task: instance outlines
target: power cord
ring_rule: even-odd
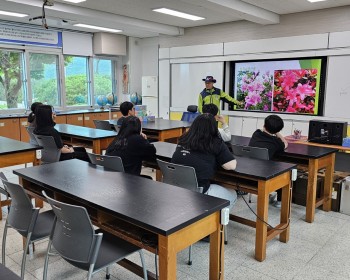
[[[282,231],[288,228],[290,224],[290,214],[289,217],[288,222],[286,226],[281,228],[278,228],[274,227],[267,222],[256,214],[255,212],[250,206],[246,200],[243,196],[244,195],[240,195],[243,199],[245,203],[253,214],[262,222],[268,226],[271,230]],[[291,181],[291,187],[289,191],[290,191],[290,197],[288,203],[289,215],[291,212],[291,205],[292,191],[293,181]],[[236,184],[237,190],[240,190],[240,188],[239,184]]]

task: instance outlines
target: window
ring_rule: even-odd
[[[55,106],[60,106],[59,84],[58,55],[52,54],[30,53],[29,58],[30,73],[29,73],[31,85],[32,97],[32,102],[41,102],[49,104]]]
[[[65,78],[66,100],[66,105],[70,106],[89,105],[88,95],[89,97],[89,88],[88,61],[87,57],[66,56],[64,57],[65,63]]]
[[[114,70],[115,64],[113,60],[96,58],[97,59],[94,59],[93,67],[94,71],[94,96],[96,97],[100,95],[102,95],[106,96],[111,93],[115,94],[115,82],[114,84],[115,78],[115,74]]]
[[[25,108],[25,91],[26,87],[24,85],[25,79],[23,69],[24,69],[23,64],[24,59],[23,52],[19,51],[14,51],[10,50],[0,49],[0,109],[6,109]]]

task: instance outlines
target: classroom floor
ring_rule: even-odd
[[[228,238],[229,242],[225,247],[225,279],[263,280],[280,279],[310,280],[314,279],[321,280],[325,279],[344,280],[350,279],[350,216],[334,212],[324,212],[317,209],[314,223],[310,224],[304,221],[305,213],[305,207],[293,204],[292,206],[290,239],[287,244],[279,242],[277,238],[269,242],[267,246],[267,259],[263,262],[259,262],[254,259],[255,229],[230,221],[228,228]],[[193,266],[186,265],[188,250],[182,251],[178,256],[178,268],[177,279],[186,280],[201,280],[208,279],[208,260],[209,244],[201,241],[193,245]],[[50,260],[48,275],[51,280],[69,279],[74,280],[85,279],[86,273],[72,266],[57,256],[52,256]],[[34,255],[27,258],[25,280],[37,280],[42,279],[44,261],[47,245],[47,241],[36,242]],[[22,238],[13,230],[9,230],[8,234],[6,252],[6,266],[19,274],[22,255]],[[114,265],[111,269],[111,280],[126,280],[141,279],[118,265]],[[253,215],[241,197],[231,211],[252,219]],[[279,218],[279,210],[270,205],[269,212],[269,223],[276,224]],[[18,178],[12,173],[12,169],[21,168],[25,166],[16,166],[0,169],[12,181],[18,183]],[[147,269],[155,273],[154,255],[145,251]],[[104,271],[93,276],[93,279],[105,279]],[[2,239],[5,220],[1,220],[0,225],[0,238]],[[140,264],[139,255],[135,254],[128,258]],[[252,208],[256,209],[256,197],[253,196]],[[143,174],[156,175],[149,170],[143,170]],[[7,207],[2,207],[5,219]]]

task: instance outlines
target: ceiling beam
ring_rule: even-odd
[[[270,11],[264,9],[242,1],[240,0],[207,0],[207,1],[215,4],[220,6],[221,12],[226,14],[230,12],[239,15],[243,19],[260,24],[278,24],[280,21],[279,15]]]

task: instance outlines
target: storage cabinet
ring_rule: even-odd
[[[84,114],[75,114],[71,115],[67,115],[66,118],[66,123],[68,124],[80,126],[84,126]]]
[[[26,129],[26,128],[28,125],[28,121],[27,117],[23,118],[19,118],[20,134],[20,141],[25,142],[29,142],[30,138],[28,133]]]
[[[61,116],[56,116],[55,121],[56,124],[65,124],[67,123],[66,116],[67,115],[59,115]]]
[[[95,126],[93,120],[108,120],[109,118],[109,113],[107,112],[103,112],[99,113],[85,113],[84,116],[84,126],[86,127],[95,128]]]
[[[5,119],[0,119],[0,136],[1,136],[9,138],[20,141],[20,131],[19,118],[9,118]]]
[[[257,127],[257,118],[243,118],[242,125],[242,136],[251,137],[254,132],[256,131]]]
[[[111,118],[114,119],[120,119],[118,118],[122,117],[122,113],[120,112],[111,112]]]
[[[232,135],[237,135],[242,136],[242,127],[243,119],[242,117],[238,117],[234,116],[229,118],[229,124],[230,130]]]

